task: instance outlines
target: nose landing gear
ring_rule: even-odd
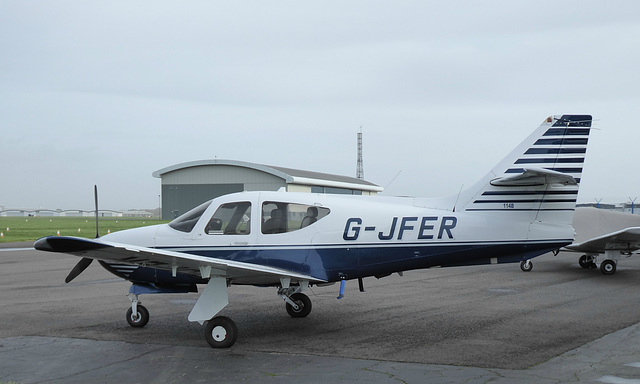
[[[140,328],[145,326],[148,322],[150,317],[149,312],[144,306],[140,304],[137,294],[129,294],[129,297],[132,303],[131,307],[127,311],[126,315],[126,319],[128,323],[131,327]]]

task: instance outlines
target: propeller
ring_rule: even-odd
[[[79,275],[92,263],[93,259],[89,258],[82,258],[73,268],[65,279],[65,283],[69,283]],[[100,237],[99,233],[98,220],[98,198],[97,185],[94,185],[95,210],[96,226],[96,239]]]
[[[69,274],[65,279],[65,283],[69,283],[85,270],[91,263],[94,259],[86,258],[82,258],[74,267]]]

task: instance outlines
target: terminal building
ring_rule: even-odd
[[[153,176],[161,179],[162,220],[171,220],[204,202],[216,197],[231,193],[245,191],[276,191],[282,189],[291,192],[366,195],[374,195],[383,191],[382,187],[358,178],[245,162],[232,160],[222,160],[215,159],[189,162],[178,164],[153,172]]]

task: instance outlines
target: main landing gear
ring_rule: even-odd
[[[208,321],[205,326],[205,339],[210,346],[214,348],[227,348],[232,346],[236,342],[238,334],[238,330],[234,321],[227,317],[223,316],[217,316]]]
[[[238,335],[238,330],[237,326],[233,320],[224,316],[217,316],[206,322],[205,329],[205,338],[208,344],[214,348],[229,348],[236,342]],[[301,285],[282,287],[278,289],[278,294],[286,303],[285,307],[288,314],[294,318],[302,318],[307,316],[311,313],[312,305],[310,297],[300,292],[308,286],[307,284],[299,284]]]
[[[617,268],[617,260],[611,259],[604,259],[600,264],[600,271],[605,275],[612,275],[616,272]],[[579,258],[579,264],[581,267],[586,269],[597,268],[597,256],[593,255],[584,255]]]
[[[521,262],[520,265],[521,270],[525,272],[530,272],[533,268],[533,264],[530,259],[528,259],[526,260]]]
[[[236,342],[238,335],[238,330],[237,326],[233,320],[224,316],[217,316],[206,322],[205,329],[205,338],[208,344],[213,348],[229,348]],[[311,312],[312,306],[310,298],[305,294],[298,292],[291,294],[287,296],[287,293],[280,293],[284,290],[280,288],[278,294],[285,297],[286,305],[286,310],[289,315],[294,318],[300,318],[308,316]]]

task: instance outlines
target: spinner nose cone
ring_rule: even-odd
[[[47,251],[53,251],[53,247],[51,245],[48,240],[48,237],[44,237],[39,239],[34,243],[34,247],[36,250]]]

